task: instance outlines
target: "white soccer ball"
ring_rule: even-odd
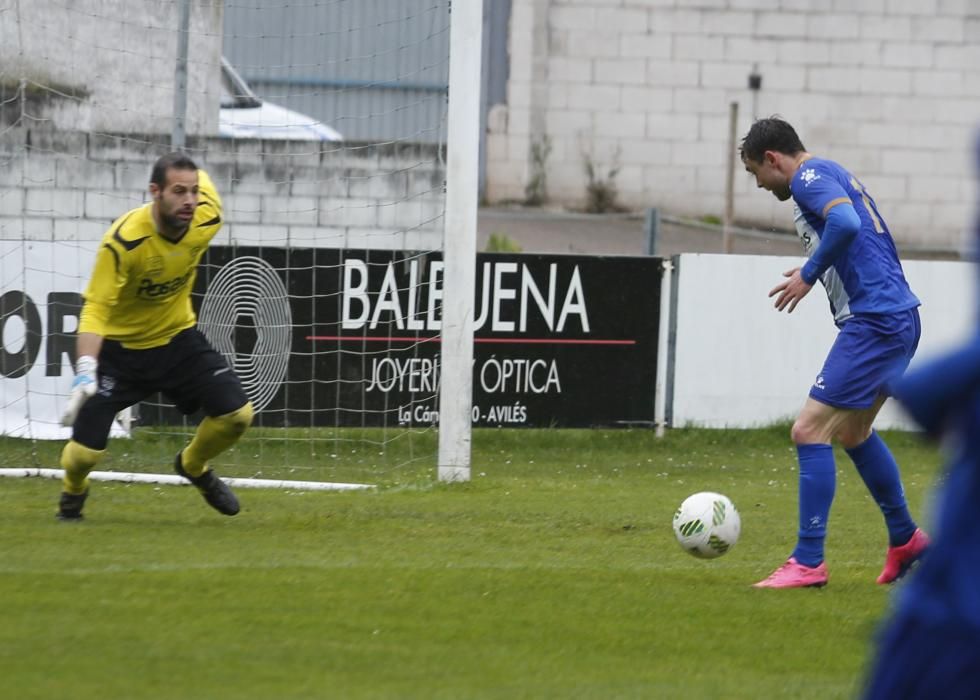
[[[701,558],[717,558],[729,551],[738,541],[741,526],[739,513],[729,498],[721,494],[713,492],[698,492],[685,499],[676,512],[673,518],[673,530],[680,546],[694,556]]]

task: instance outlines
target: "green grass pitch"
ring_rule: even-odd
[[[755,431],[674,430],[659,440],[648,431],[475,431],[472,482],[453,485],[437,484],[432,459],[414,461],[409,468],[370,470],[390,457],[356,449],[335,458],[351,477],[382,484],[376,491],[339,493],[239,490],[244,511],[233,519],[215,514],[191,488],[94,483],[83,524],[56,523],[57,481],[37,479],[0,479],[0,696],[25,700],[32,698],[277,698],[851,698],[858,691],[876,630],[894,590],[875,585],[887,545],[884,524],[848,458],[838,450],[838,482],[827,547],[830,584],[822,590],[762,591],[749,587],[789,556],[795,536],[797,474],[787,426]],[[739,544],[720,560],[700,561],[683,552],[672,537],[671,516],[684,497],[702,489],[729,495],[741,512],[743,530]],[[939,470],[940,454],[911,435],[889,432],[886,437],[900,462],[913,513],[922,523]],[[3,466],[22,466],[27,443],[2,439]],[[116,445],[111,468],[126,469],[125,450]],[[53,459],[59,445],[42,446],[43,459]]]

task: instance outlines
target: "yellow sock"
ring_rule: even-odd
[[[185,472],[197,478],[207,470],[207,462],[227,449],[237,441],[251,424],[253,411],[250,401],[236,411],[217,417],[205,417],[199,425],[191,442],[182,452],[181,459]]]
[[[88,448],[70,439],[63,449],[60,459],[60,465],[64,469],[63,488],[65,492],[74,495],[80,495],[88,489],[89,483],[88,474],[101,459],[106,450],[95,450]]]

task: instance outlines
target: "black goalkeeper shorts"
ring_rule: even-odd
[[[181,413],[190,414],[200,410],[212,417],[228,414],[244,406],[248,399],[238,377],[224,359],[197,329],[192,328],[179,333],[166,345],[143,350],[126,349],[118,341],[104,340],[98,360],[98,390],[82,406],[74,424],[72,439],[90,449],[105,450],[111,425],[117,413],[158,392],[175,404]]]

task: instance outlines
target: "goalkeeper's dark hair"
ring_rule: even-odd
[[[806,150],[795,130],[789,123],[777,116],[755,120],[742,142],[740,150],[741,160],[745,161],[762,162],[765,151],[775,151],[788,155],[794,155]]]
[[[150,182],[161,188],[166,186],[167,171],[171,169],[196,171],[198,168],[192,159],[184,153],[180,152],[171,152],[160,157],[155,163],[151,172]]]

